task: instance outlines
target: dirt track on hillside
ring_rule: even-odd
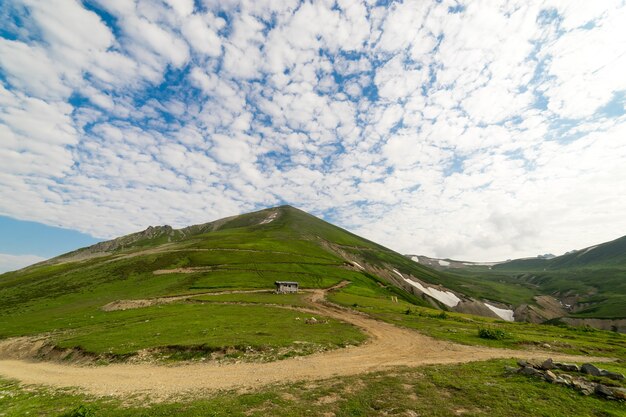
[[[116,364],[105,366],[83,366],[46,362],[32,362],[21,360],[0,360],[0,375],[16,379],[28,384],[43,384],[56,387],[76,387],[82,392],[100,396],[109,395],[125,397],[135,394],[145,394],[155,402],[185,393],[226,389],[252,389],[270,384],[319,379],[382,370],[397,366],[414,366],[428,364],[443,364],[502,358],[516,357],[544,359],[549,356],[557,360],[582,360],[582,357],[536,352],[496,349],[462,345],[430,338],[417,332],[372,319],[362,314],[324,302],[325,290],[314,290],[307,298],[321,314],[351,323],[365,331],[371,338],[360,346],[352,347],[269,363],[255,363],[221,364],[209,363],[168,366],[148,364]]]

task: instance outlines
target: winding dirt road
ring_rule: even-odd
[[[87,366],[69,365],[51,362],[32,362],[12,359],[0,360],[0,375],[16,379],[28,384],[41,384],[57,387],[77,387],[80,391],[98,396],[109,395],[126,397],[135,394],[145,394],[154,400],[164,399],[184,393],[225,389],[251,389],[274,383],[281,383],[305,380],[317,380],[336,376],[349,375],[382,370],[397,366],[457,363],[498,358],[520,357],[527,358],[545,358],[549,356],[559,360],[581,361],[582,357],[536,352],[510,350],[461,345],[431,338],[409,329],[401,328],[325,302],[324,297],[328,290],[313,290],[307,298],[319,313],[350,323],[364,330],[371,338],[363,345],[268,363],[217,364],[213,363],[189,364],[170,366],[147,364],[114,364],[106,366]]]

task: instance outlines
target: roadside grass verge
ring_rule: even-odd
[[[365,296],[352,293],[347,288],[340,291],[330,293],[328,297],[330,301],[364,312],[376,318],[398,325],[415,329],[429,336],[464,344],[516,349],[530,349],[535,348],[565,353],[615,357],[626,360],[626,335],[618,333],[587,328],[575,328],[567,326],[546,325],[516,322],[509,322],[493,319],[450,312],[443,313],[437,310],[416,306],[400,299],[396,303],[388,296]],[[507,336],[500,339],[486,339],[479,336],[480,327],[503,332]]]
[[[121,400],[113,398],[98,398],[35,386],[23,386],[12,381],[0,379],[0,409],[5,417],[31,415],[58,417],[82,406],[97,417],[106,416],[116,417],[173,416],[189,417],[202,416],[268,416],[291,417],[307,415],[344,417],[392,415],[403,416],[432,416],[437,417],[466,416],[523,417],[527,416],[566,417],[616,417],[624,415],[624,402],[609,401],[592,396],[586,397],[574,390],[517,374],[509,375],[504,372],[504,367],[515,365],[512,360],[494,360],[467,364],[427,366],[416,368],[400,368],[384,372],[266,387],[253,392],[243,393],[230,391],[213,394],[195,394],[159,403],[151,403],[140,397]]]

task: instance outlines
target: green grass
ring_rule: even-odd
[[[514,366],[514,361],[496,360],[458,365],[427,366],[418,368],[400,368],[390,371],[324,380],[271,386],[243,394],[231,391],[202,396],[182,397],[173,402],[149,403],[140,399],[97,398],[39,387],[22,386],[12,381],[0,379],[0,413],[6,417],[30,415],[55,417],[83,405],[99,417],[106,416],[116,417],[169,416],[193,417],[198,416],[268,416],[291,417],[309,415],[333,415],[338,417],[391,415],[402,416],[417,415],[439,417],[466,416],[527,417],[616,417],[624,415],[625,404],[592,396],[586,397],[571,389],[521,375],[504,373],[504,366]]]
[[[303,307],[308,305],[304,299],[306,294],[301,292],[297,294],[276,294],[272,292],[267,293],[228,293],[216,295],[209,295],[193,297],[194,300],[198,300],[210,302],[226,302],[249,303],[288,305],[300,307]]]
[[[243,350],[247,348],[257,351],[286,347],[302,341],[325,348],[330,348],[358,343],[364,340],[365,336],[353,326],[329,318],[327,323],[316,325],[306,325],[304,319],[307,315],[297,311],[265,306],[250,305],[194,304],[183,303],[165,305],[139,309],[109,312],[94,319],[92,324],[74,329],[70,337],[58,336],[57,345],[63,348],[79,347],[83,351],[98,354],[125,355],[142,349],[158,347],[199,347],[208,352],[233,347]]]
[[[577,354],[588,354],[626,359],[626,335],[618,333],[593,329],[511,322],[450,312],[442,315],[440,311],[416,306],[400,299],[395,303],[390,296],[381,295],[373,296],[356,295],[348,287],[330,295],[328,299],[339,304],[357,309],[375,317],[394,324],[411,328],[433,337],[464,344],[485,346],[499,348],[526,349],[541,348],[545,344],[551,345],[549,349],[558,352]],[[485,327],[505,333],[508,337],[497,340],[481,338],[478,330]]]

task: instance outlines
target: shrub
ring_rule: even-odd
[[[503,330],[492,328],[479,328],[478,331],[478,335],[480,338],[494,340],[501,340],[506,338],[509,336]]]
[[[95,417],[96,415],[94,411],[82,404],[80,405],[69,412],[62,415],[61,417]]]

